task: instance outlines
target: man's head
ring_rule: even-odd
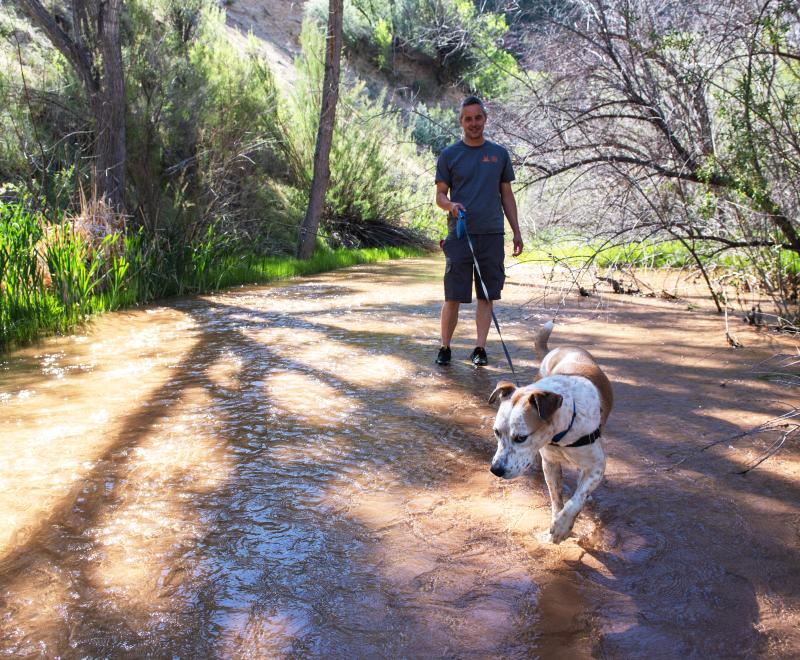
[[[484,129],[487,115],[483,102],[476,96],[469,96],[461,103],[460,120],[460,124],[467,142],[482,142]]]

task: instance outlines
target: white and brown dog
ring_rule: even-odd
[[[612,407],[613,399],[611,384],[590,353],[579,347],[565,346],[549,351],[547,342],[554,325],[548,321],[539,332],[536,339],[536,351],[541,363],[538,376],[533,384],[520,388],[507,381],[500,381],[488,400],[490,404],[499,399],[500,403],[493,429],[499,445],[491,463],[491,472],[500,478],[513,479],[534,463],[537,451],[541,454],[543,471],[551,499],[552,515],[549,540],[558,544],[569,535],[575,520],[590,493],[600,484],[604,473],[606,460],[600,434]],[[578,467],[578,483],[572,498],[563,503],[562,463]]]

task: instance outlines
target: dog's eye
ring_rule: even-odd
[[[528,438],[530,436],[526,435],[514,435],[511,440],[515,443],[521,443],[525,442]]]

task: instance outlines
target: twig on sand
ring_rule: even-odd
[[[800,408],[793,406],[790,410],[783,414],[768,420],[748,430],[712,442],[688,454],[676,462],[664,468],[659,468],[665,471],[672,471],[692,457],[704,452],[709,449],[724,443],[731,443],[742,438],[780,429],[784,429],[779,437],[756,462],[743,470],[734,472],[738,474],[745,474],[756,467],[779,451],[788,439],[800,433],[800,423],[788,421],[800,417]]]
[[[792,405],[792,409],[783,414],[766,421],[747,431],[742,432],[731,437],[721,439],[708,444],[700,448],[699,452],[703,452],[715,446],[727,442],[731,442],[749,436],[758,434],[766,431],[785,426],[782,422],[800,416],[800,409]]]
[[[792,425],[791,430],[785,431],[769,448],[762,457],[743,470],[735,472],[743,476],[779,451],[781,448],[790,437],[797,435],[800,430],[800,425]]]

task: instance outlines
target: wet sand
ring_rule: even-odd
[[[567,298],[550,344],[573,343],[591,349],[614,383],[616,404],[604,436],[609,462],[605,480],[579,517],[572,537],[557,547],[538,539],[549,523],[549,504],[541,475],[535,471],[509,483],[491,476],[493,408],[485,402],[497,379],[509,376],[495,334],[490,334],[490,367],[475,370],[466,359],[473,346],[472,309],[464,308],[449,368],[435,367],[442,261],[425,259],[366,266],[271,286],[246,288],[101,317],[76,336],[52,339],[0,358],[0,652],[7,657],[404,657],[557,658],[796,657],[800,652],[800,451],[796,440],[746,475],[735,474],[761,457],[777,434],[732,438],[798,404],[798,389],[768,378],[774,354],[796,354],[798,341],[736,325],[741,350],[726,345],[723,321],[686,291],[678,300],[604,295]],[[535,372],[532,328],[551,317],[559,297],[533,266],[514,266],[497,314],[523,382]]]

